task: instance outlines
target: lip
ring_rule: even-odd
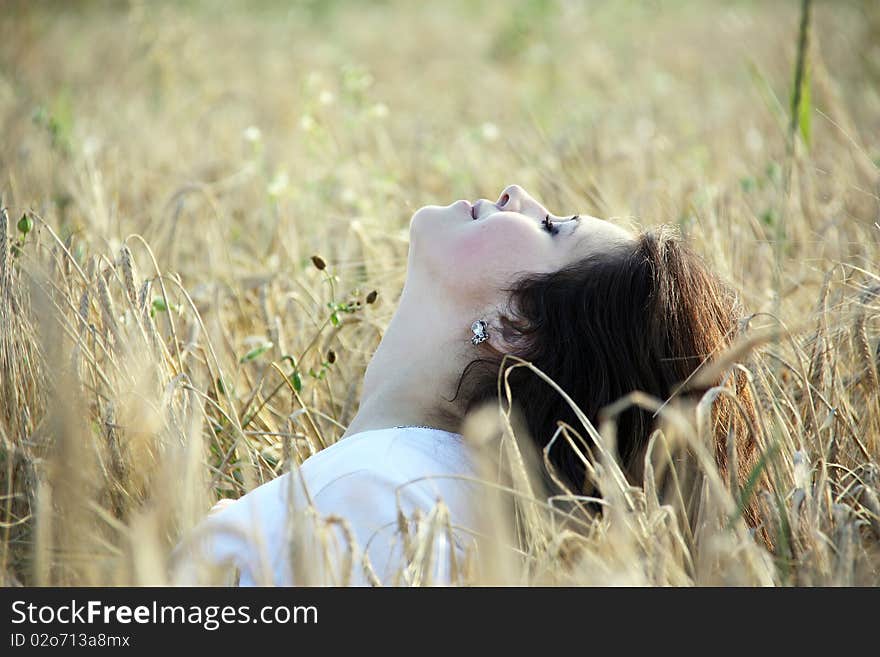
[[[469,201],[465,200],[457,200],[452,206],[457,209],[460,207],[461,210],[468,213],[469,215],[473,216],[472,213],[473,208]]]

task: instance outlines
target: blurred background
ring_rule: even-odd
[[[796,335],[771,357],[775,373],[762,398],[783,439],[782,498],[795,488],[795,451],[814,465],[824,461],[828,408],[843,416],[840,432],[861,436],[834,454],[852,472],[877,459],[876,409],[876,382],[874,297],[864,291],[876,282],[880,113],[880,2],[837,0],[811,2],[806,45],[798,48],[803,2],[790,0],[600,2],[581,0],[443,1],[3,1],[0,10],[0,205],[6,208],[3,335],[3,566],[10,583],[137,583],[162,581],[160,565],[176,535],[220,496],[235,497],[337,439],[356,410],[361,377],[403,286],[410,216],[420,205],[497,196],[506,184],[519,183],[557,214],[587,213],[637,228],[672,222],[740,292],[750,312],[769,313]],[[831,503],[849,503],[856,534],[880,525],[862,496],[847,502],[848,482],[823,480]],[[810,582],[844,581],[834,566],[809,564]],[[847,578],[876,577],[851,558]],[[723,570],[717,564],[688,578],[709,582]],[[799,103],[792,105],[799,54],[803,64]],[[804,391],[800,375],[810,378],[826,406]],[[801,421],[803,409],[819,404],[812,425]],[[830,505],[821,516],[837,528]]]
[[[280,265],[299,264],[331,234],[341,239],[356,216],[370,229],[396,234],[419,205],[495,195],[512,180],[524,185],[559,212],[582,211],[605,217],[634,217],[648,224],[674,220],[687,227],[697,208],[728,187],[750,187],[749,210],[764,224],[774,223],[774,204],[760,197],[784,161],[801,2],[591,2],[527,0],[508,2],[330,2],[6,2],[2,20],[3,172],[14,175],[5,203],[54,209],[60,225],[110,241],[136,230],[156,244],[159,261],[177,269],[278,257]],[[874,2],[815,2],[811,39],[813,66],[810,118],[816,151],[832,140],[859,144],[870,163],[877,153],[880,14]],[[82,195],[83,180],[70,179],[63,165],[77,157],[101,178],[100,199]],[[852,159],[821,163],[826,175],[854,165]],[[755,244],[727,244],[726,260]],[[211,191],[214,209],[202,195],[182,188],[195,185]],[[841,199],[856,206],[867,201],[852,189]]]

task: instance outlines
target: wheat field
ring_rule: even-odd
[[[510,182],[522,185],[557,213],[585,212],[637,228],[672,222],[742,295],[751,345],[728,359],[747,369],[757,400],[769,490],[734,491],[701,454],[708,395],[697,408],[669,409],[667,426],[652,439],[655,452],[672,439],[692,444],[706,477],[696,524],[684,522],[677,499],[663,499],[647,476],[643,486],[626,486],[612,456],[597,471],[608,512],[562,528],[521,472],[499,492],[516,500],[519,538],[495,542],[491,559],[464,563],[454,575],[461,584],[790,585],[877,585],[880,581],[880,387],[878,383],[880,287],[880,5],[870,1],[812,2],[801,44],[802,2],[580,2],[561,0],[410,2],[24,2],[0,7],[0,571],[5,585],[168,585],[168,558],[174,543],[220,498],[234,498],[290,469],[339,438],[357,409],[363,372],[394,309],[404,281],[410,216],[421,205],[496,196]],[[735,512],[738,499],[759,495],[774,551],[759,546]],[[408,540],[409,554],[425,559],[417,544],[445,523],[441,507]],[[430,583],[416,563],[400,583]],[[510,426],[501,422],[502,441],[515,453]]]

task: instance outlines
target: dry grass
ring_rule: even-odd
[[[705,408],[664,407],[667,428],[655,435],[644,487],[628,487],[614,462],[612,426],[570,428],[598,440],[595,471],[607,511],[599,521],[550,513],[531,485],[503,414],[501,427],[514,469],[495,508],[495,523],[513,499],[516,525],[491,528],[486,559],[453,564],[461,582],[681,584],[877,584],[880,580],[880,417],[877,357],[880,112],[880,10],[873,2],[816,3],[808,53],[810,138],[790,140],[790,97],[797,46],[799,3],[578,3],[527,0],[508,5],[461,2],[297,3],[292,7],[146,3],[10,4],[0,20],[0,206],[0,536],[0,569],[6,584],[152,584],[165,582],[169,549],[218,497],[236,497],[337,440],[356,410],[362,374],[403,287],[409,215],[421,204],[492,195],[514,180],[560,211],[573,208],[639,226],[673,221],[743,293],[752,334],[773,333],[743,352],[760,406],[760,438],[773,488],[758,492],[777,553],[771,556],[754,542],[736,512],[739,494],[719,478],[703,445]],[[686,500],[656,492],[653,477],[672,445],[688,443],[703,474],[693,527],[681,521]],[[442,505],[405,535],[412,562],[400,582],[425,583],[432,535],[450,528]],[[491,432],[477,418],[465,433],[472,438]],[[320,271],[310,258],[318,252],[328,265]],[[579,443],[567,429],[555,438]]]

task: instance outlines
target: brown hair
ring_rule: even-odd
[[[556,272],[523,275],[504,291],[509,294],[509,315],[501,318],[502,333],[517,355],[550,376],[574,401],[597,428],[600,410],[633,391],[641,391],[664,401],[681,392],[679,386],[737,337],[740,307],[736,294],[667,226],[642,233],[631,243],[590,255]],[[755,407],[742,370],[736,370],[732,378],[736,401],[720,395],[713,404],[713,435],[716,462],[726,478],[728,432],[735,436],[739,484],[743,484],[757,461]],[[582,426],[564,398],[527,368],[517,367],[509,373],[510,388],[529,433],[539,449],[546,446],[561,420],[576,428]],[[503,355],[484,342],[480,348],[486,354],[470,362],[460,377],[454,400],[463,391],[467,411],[497,399],[499,370]],[[617,417],[617,445],[621,464],[632,480],[637,478],[655,420],[651,412],[632,406]],[[585,466],[565,441],[558,439],[549,453],[550,462],[575,493],[585,493]],[[758,521],[752,504],[745,511],[746,520],[753,528]],[[688,391],[691,398],[706,391],[702,389]],[[734,407],[738,400],[746,416]]]

